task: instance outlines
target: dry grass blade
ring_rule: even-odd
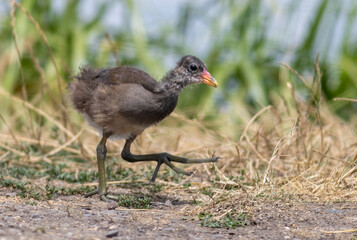
[[[247,134],[247,132],[251,124],[261,115],[266,111],[272,108],[270,105],[262,109],[252,117],[245,128],[241,137],[240,140],[242,142],[244,138],[245,138],[249,145],[253,151],[258,157],[260,160],[266,163],[269,163],[269,161],[268,161],[260,154],[256,148],[252,143],[250,139]]]
[[[272,108],[272,106],[271,105],[267,106],[262,109],[253,116],[247,124],[244,130],[240,139],[241,142],[243,139],[244,138],[248,138],[247,136],[247,132],[252,123],[261,115],[266,111]]]
[[[10,153],[9,151],[7,152],[6,152],[2,155],[0,157],[0,161],[1,161],[7,157]]]
[[[220,220],[220,219],[228,214],[233,211],[233,209],[229,209],[225,211],[224,212],[224,213],[219,216],[213,218],[218,221]]]
[[[280,63],[280,64],[292,72],[300,78],[303,83],[304,83],[305,87],[310,88],[307,82],[306,81],[296,70],[289,66],[283,63]]]
[[[115,46],[108,33],[107,32],[105,36],[107,40],[111,51],[115,59],[116,65],[117,66],[121,66],[121,64],[119,60],[117,49]]]
[[[28,156],[24,153],[17,150],[13,148],[8,146],[1,143],[0,142],[0,147],[1,147],[11,152],[12,152],[21,157],[27,158]]]
[[[18,141],[27,143],[32,144],[39,144],[43,146],[55,147],[59,147],[59,143],[55,142],[51,140],[41,140],[39,141],[36,139],[27,138],[27,137],[16,136],[16,137]],[[12,140],[13,138],[10,136],[6,134],[0,134],[0,141],[8,142]],[[63,150],[79,155],[82,153],[79,150],[71,148],[65,147]]]
[[[0,112],[0,117],[3,122],[7,128],[11,135],[11,136],[14,140],[17,146],[21,146],[19,147],[23,148],[19,141],[18,140],[16,136],[11,128],[7,123],[5,119],[1,113]]]
[[[294,126],[287,134],[279,139],[275,147],[272,155],[268,164],[268,166],[264,175],[263,182],[264,183],[271,182],[269,177],[271,170],[272,166],[272,162],[277,158],[279,149],[282,148],[286,141],[287,136],[289,135],[293,135],[296,128]]]
[[[313,93],[312,91],[311,95],[314,100],[316,104],[316,109],[317,111],[316,116],[320,129],[320,151],[323,152],[324,152],[324,137],[323,126],[321,116],[320,107],[322,98],[321,87],[321,71],[319,65],[319,55],[317,55],[315,60],[314,67],[314,82],[316,85],[317,90],[313,90]],[[320,161],[321,163],[323,159],[323,156]],[[315,96],[316,94],[316,98]]]
[[[344,101],[357,102],[357,99],[342,98],[335,98],[332,100],[337,101]]]
[[[28,100],[28,96],[27,91],[25,85],[23,73],[21,65],[21,55],[18,44],[18,40],[17,35],[15,29],[15,20],[16,22],[15,13],[15,8],[16,2],[13,0],[11,0],[11,14],[10,12],[11,20],[12,31],[14,42],[15,48],[18,59],[19,69],[20,77],[22,84],[22,92],[24,99]]]
[[[21,87],[23,97],[27,102],[28,100],[28,96],[25,83],[23,71],[21,63],[21,55],[18,44],[18,40],[17,35],[15,29],[15,24],[16,20],[15,15],[15,8],[16,2],[12,0],[11,3],[11,11],[10,15],[11,19],[11,23],[12,31],[17,58],[19,66],[19,73],[22,84]],[[27,113],[30,120],[30,127],[32,131],[33,136],[34,135],[33,118],[32,120],[31,115],[28,109],[27,108]]]
[[[206,132],[212,135],[213,136],[218,136],[223,138],[226,139],[229,137],[225,136],[224,136],[218,132],[212,130],[208,128],[203,124],[199,121],[195,120],[192,120],[188,118],[183,115],[179,114],[175,112],[174,112],[170,114],[170,118],[173,118],[178,119],[182,121],[184,121],[190,124],[197,126]]]
[[[331,234],[344,233],[348,233],[357,232],[357,229],[348,229],[346,230],[331,231],[320,230],[322,231],[320,232]]]
[[[345,168],[343,172],[342,170],[336,182],[336,185],[340,184],[345,178],[351,175],[355,172],[357,172],[357,165],[356,161],[357,157],[357,151],[355,155],[352,160],[353,161],[346,161],[348,160],[344,161],[349,164],[345,167]],[[345,170],[348,170],[347,173]],[[350,170],[347,169],[351,168],[350,169]]]
[[[46,153],[44,157],[48,157],[55,154],[64,149],[78,139],[78,138],[83,132],[84,128],[82,126],[82,128],[75,136],[65,143],[55,149],[54,149],[51,151],[47,153]]]
[[[52,117],[48,114],[34,106],[30,103],[19,98],[8,93],[1,88],[0,89],[0,94],[9,98],[11,98],[10,99],[23,104],[23,105],[29,109],[30,109],[42,116],[46,118],[46,119],[54,124],[61,130],[70,137],[71,137],[75,136],[59,122]]]
[[[107,184],[110,185],[123,184],[140,183],[148,183],[148,180],[124,180],[120,181],[108,181]],[[163,184],[177,187],[182,185],[170,182],[159,180],[155,181],[158,183],[162,183]],[[82,185],[84,186],[96,186],[99,184],[95,182],[96,183],[86,183]]]
[[[54,58],[54,56],[50,47],[46,36],[44,32],[41,28],[39,24],[32,16],[20,3],[16,2],[13,0],[9,0],[11,4],[11,5],[16,6],[20,9],[35,26],[39,33],[46,46],[48,51],[53,65],[55,69],[57,78],[58,88],[62,102],[63,104],[63,96],[61,80],[59,72],[58,67]]]
[[[15,10],[14,6],[18,7],[34,25],[41,37],[46,47],[50,57],[50,59],[54,67],[56,75],[57,87],[58,85],[57,89],[59,92],[59,97],[60,99],[59,104],[61,112],[64,127],[65,125],[66,127],[68,123],[70,124],[72,123],[68,121],[67,109],[66,111],[65,105],[64,96],[62,88],[62,80],[60,76],[59,70],[53,53],[49,44],[46,36],[40,25],[32,16],[21,4],[22,3],[15,2],[15,0],[8,0],[11,4],[13,11],[15,11]],[[13,25],[13,31],[15,34],[15,25]],[[25,88],[25,86],[24,81],[22,87]],[[16,18],[13,15],[14,19]],[[34,131],[33,129],[33,133],[34,135]],[[32,117],[31,120],[32,122]]]

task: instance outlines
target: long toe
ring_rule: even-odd
[[[221,157],[214,157],[213,160],[214,158],[214,162],[216,162],[220,159],[224,159]]]
[[[178,173],[180,173],[188,176],[192,175],[192,172],[188,172],[174,166],[168,159],[164,159],[164,163],[168,166],[173,170]]]
[[[94,195],[99,193],[99,191],[100,190],[96,189],[92,191],[84,194],[84,198],[85,196],[86,198]]]

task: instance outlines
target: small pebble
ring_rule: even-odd
[[[331,209],[326,210],[330,213],[334,213],[341,214],[343,213],[341,210]]]
[[[11,192],[13,193],[7,193],[6,192],[5,197],[9,198],[7,197],[13,197],[17,195],[17,193],[15,192]]]
[[[32,214],[31,217],[32,219],[37,218],[42,218],[44,217],[39,214]]]
[[[174,232],[175,230],[175,228],[169,227],[165,228],[163,228],[163,231],[169,231]]]
[[[81,205],[81,208],[85,210],[91,210],[91,207],[88,205]]]
[[[108,232],[106,236],[108,238],[110,238],[118,236],[119,231],[118,230],[115,230]]]
[[[171,207],[172,205],[171,201],[169,200],[168,200],[164,203],[165,205],[166,206]]]
[[[117,228],[117,226],[115,225],[113,225],[109,227],[109,230],[112,230]]]
[[[108,210],[114,210],[118,207],[118,203],[116,202],[110,202],[110,204],[109,202],[107,206]]]

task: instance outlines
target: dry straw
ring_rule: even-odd
[[[291,72],[293,76],[282,77],[285,95],[275,96],[272,104],[261,109],[242,125],[236,125],[227,118],[218,119],[212,128],[206,122],[187,118],[184,114],[174,113],[159,126],[148,129],[134,144],[133,151],[137,153],[159,152],[166,151],[191,157],[207,157],[214,154],[223,158],[216,164],[194,165],[187,167],[195,172],[194,177],[186,177],[179,183],[160,181],[166,185],[165,191],[175,194],[181,191],[208,204],[207,209],[220,209],[215,217],[219,219],[226,214],[239,210],[244,202],[261,197],[270,199],[274,196],[289,196],[316,201],[326,201],[357,200],[357,136],[352,126],[342,120],[329,110],[321,93],[321,74],[317,58],[314,67],[314,78],[306,79],[291,67],[283,64],[284,69]],[[0,88],[0,95],[12,101],[8,114],[1,115],[1,121],[5,123],[1,129],[0,144],[0,161],[10,161],[10,164],[35,165],[42,160],[58,164],[62,162],[70,165],[72,169],[96,168],[94,150],[99,138],[72,110],[70,106],[65,106],[65,101],[61,101],[60,112],[53,102],[32,103],[25,97],[19,97]],[[18,2],[10,1],[12,5],[12,18],[15,22],[14,8],[19,8],[35,26],[47,48],[57,74],[58,89],[49,89],[43,94],[49,96],[58,91],[62,94],[62,81],[46,37],[40,26]],[[111,141],[108,145],[108,155],[120,158],[122,142]],[[303,99],[296,93],[294,83],[291,78],[301,80],[308,93],[309,98]],[[88,160],[88,164],[68,162],[66,158],[57,155],[64,151],[74,157]],[[120,160],[120,167],[138,170],[151,163],[131,164]],[[38,146],[39,152],[29,156],[26,147],[31,144]],[[211,188],[212,193],[208,196],[199,191],[206,187]],[[18,156],[18,160],[8,159],[10,152]],[[35,119],[40,116],[45,120],[41,126]],[[35,53],[32,58],[40,72],[44,73],[36,62]],[[40,139],[30,131],[40,131]],[[191,187],[183,188],[182,183],[191,183]],[[123,184],[130,180],[124,180],[112,184]],[[13,36],[17,38],[13,23]],[[335,99],[340,100],[357,101],[352,99]],[[243,129],[239,139],[236,135]],[[237,117],[240,110],[236,109]],[[21,55],[17,49],[19,59]]]

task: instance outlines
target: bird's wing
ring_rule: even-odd
[[[139,69],[132,67],[126,66],[118,67],[109,69],[99,70],[95,78],[96,80],[101,82],[105,84],[113,85],[128,84],[136,84],[140,85],[149,91],[153,92],[158,86],[158,82],[145,72]]]
[[[148,90],[141,84],[125,83],[110,86],[106,84],[100,84],[93,95],[92,108],[92,115],[102,116],[100,118],[115,119],[123,118],[133,123],[146,125],[148,126],[159,122],[172,112],[176,106],[177,102],[177,96],[161,96],[160,94],[154,93]]]

